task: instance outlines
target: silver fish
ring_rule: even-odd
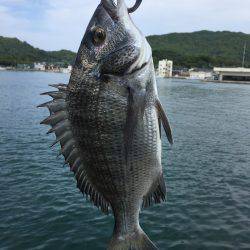
[[[155,203],[165,202],[166,190],[161,162],[161,123],[164,127],[169,143],[173,142],[169,123],[158,97],[151,49],[146,39],[133,23],[129,14],[135,11],[140,5],[142,0],[137,0],[133,8],[128,8],[123,0],[117,0],[117,5],[111,0],[102,0],[92,17],[80,46],[70,80],[68,85],[61,84],[51,85],[59,90],[43,93],[53,98],[53,100],[40,106],[49,108],[50,116],[41,123],[52,127],[48,133],[55,133],[57,139],[53,145],[60,142],[61,148],[60,154],[65,157],[65,161],[74,173],[77,181],[77,187],[104,213],[113,212],[115,221],[113,236],[108,246],[109,250],[146,250],[157,249],[140,227],[139,222],[139,215],[141,208],[145,208]]]

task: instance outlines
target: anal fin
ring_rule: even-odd
[[[150,190],[147,195],[143,197],[143,201],[142,208],[146,208],[149,207],[154,204],[158,204],[162,202],[166,201],[166,187],[163,175],[162,173],[158,178],[153,184]]]

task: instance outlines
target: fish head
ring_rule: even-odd
[[[120,75],[124,76],[142,68],[150,59],[152,54],[151,49],[146,39],[132,21],[127,7],[124,0],[117,0],[117,4],[112,0],[102,0],[95,12],[86,30],[85,34],[78,52],[74,68],[79,70],[86,75],[87,73],[98,77],[102,75]]]

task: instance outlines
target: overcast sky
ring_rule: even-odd
[[[64,49],[77,50],[87,25],[92,15],[100,0],[0,0],[0,36],[16,37],[26,41],[34,46],[47,50],[55,50]],[[207,29],[215,31],[220,30],[241,31],[246,33],[250,33],[250,0],[147,0],[143,0],[142,5],[133,16],[133,18],[138,27],[147,35],[154,34],[164,34],[174,32],[188,32]],[[128,5],[133,4],[135,0],[127,0]]]

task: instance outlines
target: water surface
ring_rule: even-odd
[[[205,83],[177,80],[158,79],[160,97],[172,124],[175,143],[173,147],[168,146],[166,139],[163,140],[163,163],[168,192],[168,200],[166,204],[159,205],[146,210],[141,215],[141,223],[143,228],[154,242],[163,250],[168,249],[250,249],[250,86],[244,85]],[[104,216],[94,207],[83,199],[81,193],[77,190],[73,175],[63,163],[63,158],[56,159],[58,148],[53,151],[48,147],[54,139],[53,135],[45,136],[47,128],[38,124],[48,115],[48,111],[35,107],[49,99],[38,94],[49,90],[48,83],[67,83],[69,75],[51,73],[7,72],[0,72],[0,241],[0,249],[79,249],[104,250],[111,236],[113,227],[113,216]]]

